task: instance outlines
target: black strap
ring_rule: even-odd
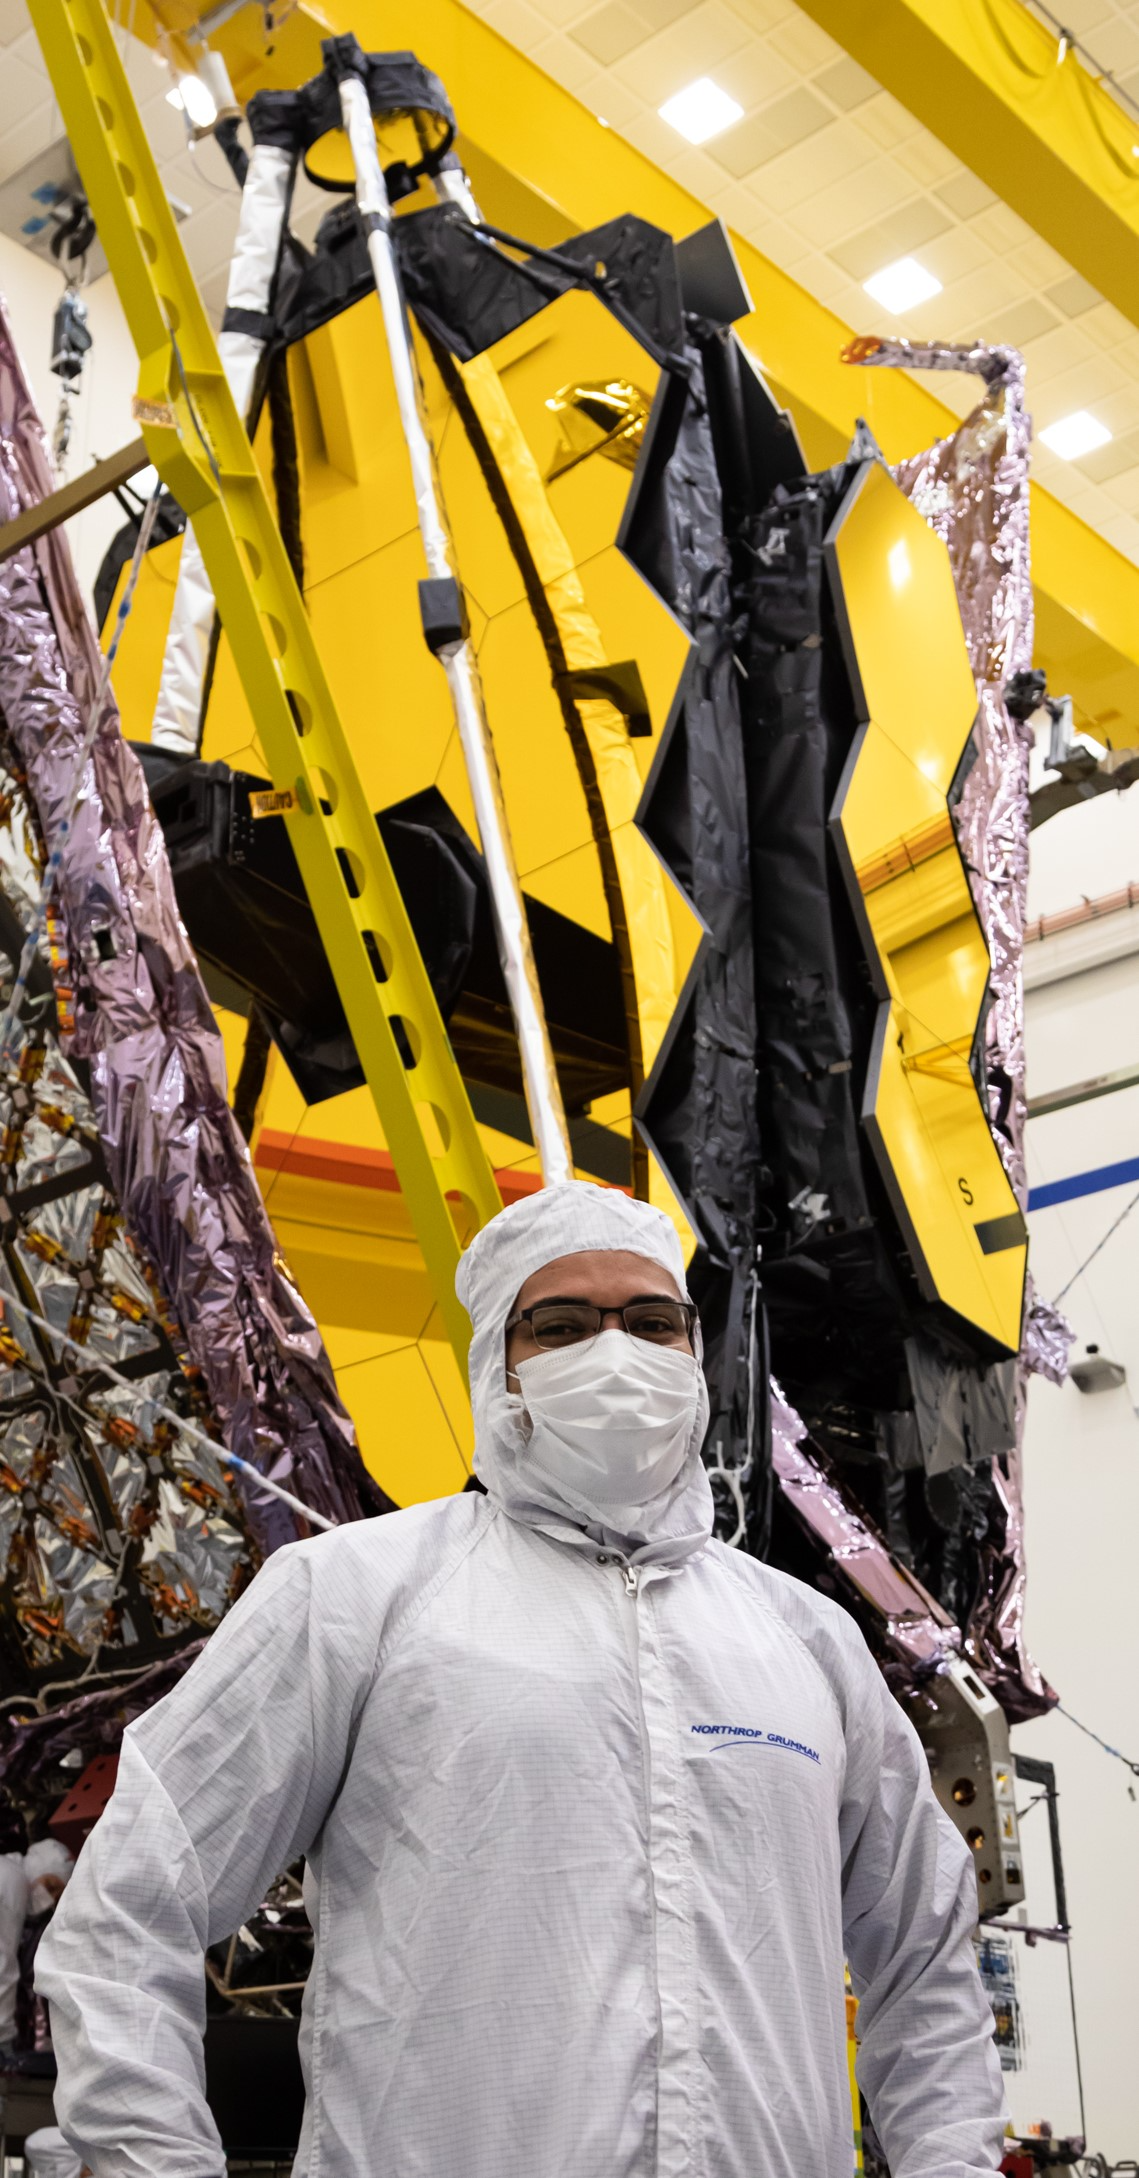
[[[275,329],[275,322],[272,314],[255,311],[236,306],[226,306],[222,321],[222,332],[242,333],[256,339],[265,345],[272,339]]]

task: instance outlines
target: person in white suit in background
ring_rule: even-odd
[[[0,2060],[14,2059],[18,2028],[17,2003],[20,1974],[20,1943],[28,1911],[30,1886],[25,1864],[26,1837],[22,1820],[6,1807],[0,1813]]]

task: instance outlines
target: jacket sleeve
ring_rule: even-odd
[[[859,1999],[857,2072],[894,2178],[986,2178],[1000,2169],[1006,2110],[991,2009],[983,1991],[971,1937],[977,1921],[976,1879],[967,1847],[936,1802],[921,1741],[888,1690],[861,1637],[852,1627],[848,1653],[853,1681],[847,1730],[848,1766],[842,1820],[844,1927],[852,1983]]]
[[[8,2046],[14,2042],[17,2022],[16,2015],[19,1974],[19,1947],[28,1905],[28,1884],[21,1855],[17,1853],[0,1854],[0,2045]]]
[[[115,1793],[87,1842],[37,1958],[36,1985],[49,2000],[57,2064],[56,2117],[70,2143],[103,2178],[222,2178],[226,2161],[204,2094],[205,1949],[242,1924],[281,1869],[312,1846],[339,1785],[370,1676],[371,1657],[359,1609],[336,1605],[330,1581],[318,1579],[329,1539],[282,1549],[268,1562],[178,1687],[126,1732]]]

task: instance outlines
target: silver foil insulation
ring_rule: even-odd
[[[990,952],[990,1005],[985,1028],[991,1124],[1021,1209],[1027,1206],[1023,958],[1029,847],[1028,772],[1033,730],[1010,715],[1001,693],[1011,675],[1032,665],[1033,609],[1029,539],[1029,457],[1032,421],[1025,407],[1025,365],[1018,350],[1002,346],[866,339],[847,350],[847,359],[861,365],[973,373],[983,381],[982,400],[953,434],[893,467],[897,482],[947,545],[978,691],[976,754],[955,810],[957,836]],[[1006,1462],[994,1461],[993,1483],[1005,1517],[1004,1537],[988,1556],[986,1583],[965,1635],[985,1677],[1012,1717],[1038,1713],[1054,1699],[1024,1643],[1025,1575],[1022,1468],[1026,1378],[1034,1371],[1062,1383],[1073,1333],[1060,1312],[1036,1296],[1029,1275],[1020,1353],[1017,1446]]]
[[[152,812],[140,765],[121,734],[117,709],[108,692],[77,817],[65,848],[58,905],[74,991],[61,1054],[89,1067],[91,1111],[113,1197],[130,1240],[154,1270],[228,1447],[335,1522],[384,1509],[387,1502],[364,1468],[316,1325],[280,1257],[243,1140],[227,1104],[223,1045],[178,911],[162,833]],[[0,705],[47,847],[55,842],[101,660],[63,535],[57,530],[0,563]],[[44,440],[6,317],[0,312],[0,518],[7,520],[54,488]],[[244,1515],[261,1552],[296,1538],[299,1525],[289,1509],[250,1489]]]

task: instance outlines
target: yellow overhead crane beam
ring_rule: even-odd
[[[1052,246],[1081,270],[1122,313],[1139,326],[1139,119],[1087,68],[1069,44],[1018,0],[798,0],[803,9]],[[1057,0],[1053,12],[1063,19],[1065,10]]]
[[[317,71],[322,37],[351,28],[366,49],[412,48],[444,80],[463,132],[460,144],[487,216],[546,245],[628,209],[681,237],[707,221],[708,209],[541,71],[538,66],[455,0],[302,0],[266,40],[261,9],[250,3],[208,32],[243,100],[260,87],[293,87]],[[902,373],[855,374],[839,360],[852,330],[742,237],[733,238],[756,310],[737,330],[760,360],[775,394],[792,409],[811,463],[822,467],[847,451],[853,415],[863,410],[888,460],[898,460],[954,430],[958,419],[935,395]],[[1112,719],[1139,719],[1139,569],[1039,486],[1032,486],[1032,537],[1037,620],[1037,657],[1054,689],[1072,693],[1078,714],[1111,730]],[[151,0],[139,0],[132,20],[137,33],[193,66],[193,48],[185,36],[205,13],[194,0],[161,0],[161,30]],[[851,23],[893,16],[904,0],[807,0],[808,7],[847,45]],[[963,12],[1003,21],[1014,0],[923,0],[930,20]],[[934,76],[938,100],[947,78]],[[1001,193],[1015,201],[1011,180]]]
[[[194,525],[227,636],[277,789],[288,795],[290,838],[452,1346],[462,1367],[470,1328],[453,1289],[460,1244],[451,1204],[468,1233],[501,1208],[501,1199],[373,813],[360,782],[282,542],[116,48],[102,0],[30,0],[30,10],[61,112],[140,359],[138,411],[150,457]]]

